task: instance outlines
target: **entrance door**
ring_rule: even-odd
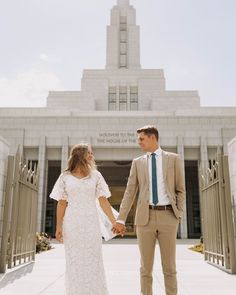
[[[101,172],[109,186],[112,196],[109,200],[112,206],[118,211],[119,211],[120,206],[125,190],[130,170],[131,166],[131,161],[102,161],[98,166],[98,170]],[[135,236],[134,221],[136,206],[136,200],[131,209],[126,221],[126,230],[127,228],[126,236]]]
[[[101,161],[97,163],[99,172],[101,172],[109,186],[112,196],[109,200],[112,206],[118,211],[119,211],[121,201],[123,197],[125,190],[131,166],[131,161],[113,161],[115,162],[107,161]],[[50,236],[54,237],[56,228],[56,208],[57,202],[49,198],[49,195],[55,183],[61,172],[61,161],[48,161],[48,177],[47,198],[46,221],[45,232],[47,232]],[[135,236],[134,224],[134,220],[136,205],[136,201],[131,209],[127,219],[126,224],[127,229],[126,236]]]
[[[187,214],[188,236],[188,238],[199,238],[201,235],[200,209],[199,194],[199,189],[198,168],[198,161],[191,160],[186,160],[185,163],[185,170],[186,192],[186,196]]]
[[[49,195],[51,192],[55,183],[61,172],[61,161],[48,161],[48,179],[47,184],[48,182],[47,189],[47,198],[46,213],[46,217],[45,232],[49,235],[53,237],[55,237],[56,223],[56,210],[57,202],[54,200],[49,198]]]

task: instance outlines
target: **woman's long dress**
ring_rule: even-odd
[[[65,284],[66,295],[107,295],[108,291],[106,285],[102,254],[102,241],[96,205],[96,199],[102,196],[109,197],[110,193],[109,189],[101,173],[94,169],[88,177],[78,179],[69,172],[65,172],[60,175],[50,195],[51,198],[58,200],[62,199],[67,200],[68,204],[65,213],[63,223],[63,239],[65,250],[66,265]]]

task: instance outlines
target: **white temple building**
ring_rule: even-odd
[[[227,155],[227,144],[236,134],[236,107],[200,107],[200,98],[197,91],[170,91],[166,89],[163,69],[142,69],[140,62],[140,32],[139,27],[136,23],[136,11],[128,0],[117,0],[116,5],[112,8],[110,24],[107,28],[107,42],[106,65],[105,69],[98,69],[84,70],[81,85],[81,91],[50,91],[47,98],[47,106],[40,108],[0,108],[0,135],[10,143],[11,152],[15,152],[19,145],[26,160],[32,160],[38,163],[40,171],[38,214],[38,229],[53,235],[55,231],[55,225],[56,203],[48,197],[54,183],[61,171],[65,168],[70,148],[81,141],[91,143],[99,169],[107,181],[112,192],[111,203],[118,210],[126,185],[132,159],[142,154],[136,140],[136,130],[144,125],[151,124],[157,126],[160,134],[160,144],[163,149],[181,154],[184,163],[187,194],[185,215],[183,216],[179,230],[179,238],[198,238],[201,234],[198,169],[200,162],[203,167],[208,167],[210,160],[214,160],[215,154],[218,147]],[[135,203],[127,220],[128,235],[134,235],[134,228],[133,224]]]

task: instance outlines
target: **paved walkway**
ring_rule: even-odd
[[[54,243],[52,250],[36,255],[36,263],[32,263],[13,271],[8,272],[6,275],[0,275],[0,295],[62,295],[64,287],[64,250],[63,245]],[[189,240],[178,240],[177,251],[177,261],[179,289],[178,295],[236,295],[236,275],[231,275],[212,266],[204,262],[202,255],[187,249],[197,241]],[[139,295],[139,254],[136,240],[126,239],[115,239],[108,243],[104,243],[103,247],[105,268],[110,295]],[[157,247],[154,271],[154,294],[165,295],[161,268],[159,251]]]

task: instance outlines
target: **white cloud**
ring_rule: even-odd
[[[51,56],[46,55],[48,54],[41,53],[39,56],[40,64],[50,63],[54,64],[52,63],[56,64],[54,63],[61,63],[61,61],[62,61],[60,57],[55,55]]]
[[[44,54],[40,54],[40,60],[46,62],[50,61],[49,60],[49,59],[48,55]]]
[[[0,107],[37,107],[46,105],[46,99],[49,90],[63,90],[62,84],[59,78],[55,74],[48,71],[44,71],[35,69],[30,69],[30,70],[20,73],[14,78],[0,78]]]

